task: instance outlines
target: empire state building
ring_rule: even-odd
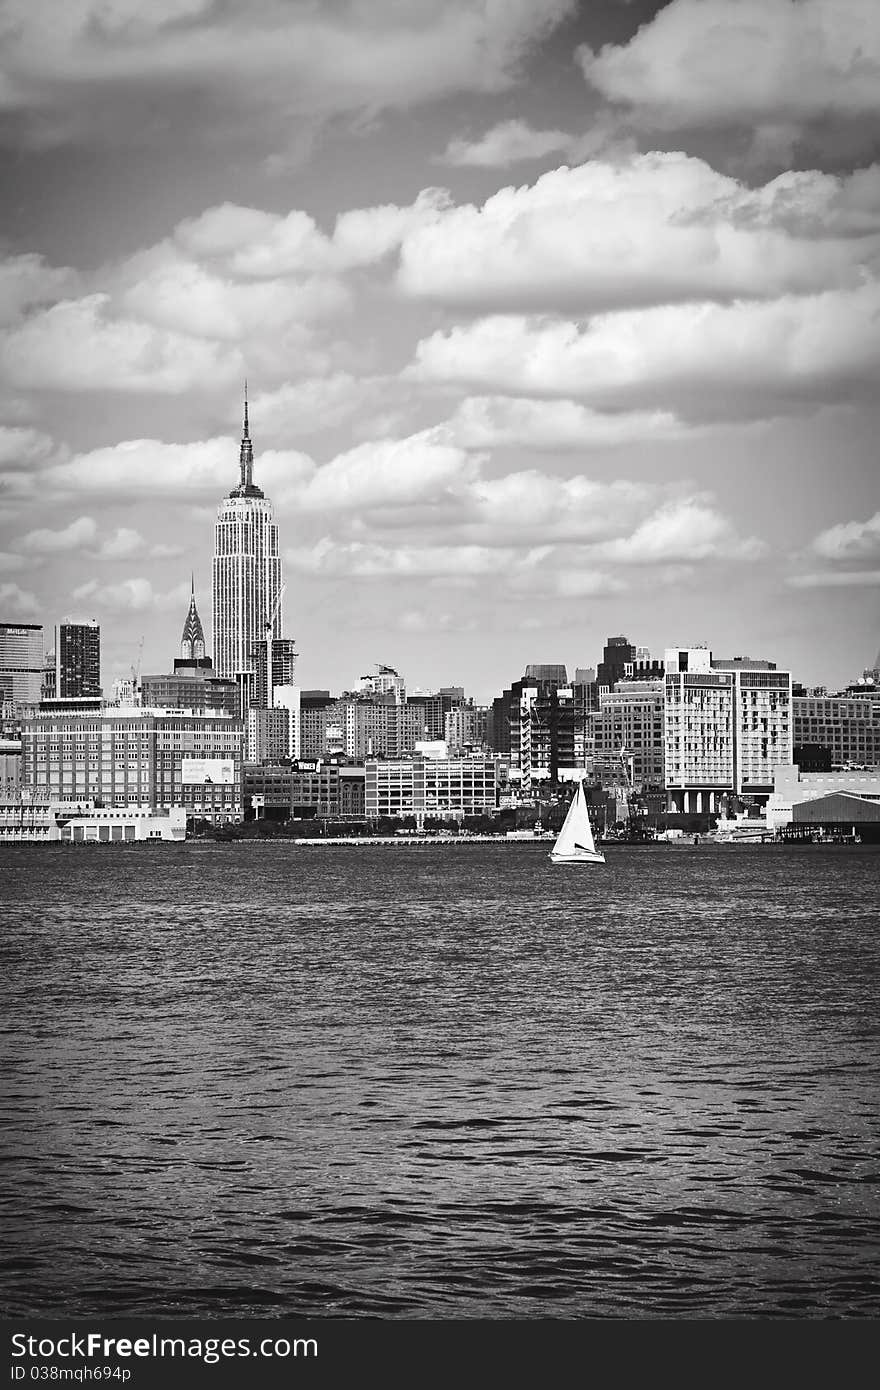
[[[212,575],[213,637],[215,670],[218,675],[234,679],[241,673],[254,671],[254,648],[267,639],[267,624],[271,619],[273,639],[282,634],[282,569],[278,546],[278,532],[271,503],[253,480],[253,447],[249,433],[247,396],[245,395],[243,434],[240,449],[240,482],[220,504],[216,523]]]

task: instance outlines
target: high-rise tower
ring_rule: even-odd
[[[247,394],[245,390],[244,423],[240,451],[240,482],[220,505],[216,524],[212,579],[214,668],[217,675],[236,678],[255,669],[251,653],[255,644],[266,639],[266,625],[274,613],[271,635],[279,639],[282,633],[282,608],[279,599],[282,586],[282,569],[278,546],[278,534],[271,503],[253,481],[253,447],[249,432]]]

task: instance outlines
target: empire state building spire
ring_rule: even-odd
[[[247,382],[245,382],[244,411],[243,431],[240,448],[240,485],[230,493],[230,497],[255,497],[260,498],[264,496],[263,492],[253,483],[253,446],[249,432],[247,388]]]

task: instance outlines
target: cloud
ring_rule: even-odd
[[[622,106],[643,125],[667,130],[749,123],[759,128],[797,133],[804,127],[836,117],[855,119],[880,115],[880,11],[873,0],[736,0],[671,0],[625,44],[607,44],[597,52],[584,45],[576,54],[587,82],[611,103]]]
[[[321,230],[313,217],[298,208],[282,214],[226,203],[209,208],[196,217],[183,220],[174,230],[174,241],[186,255],[221,266],[226,273],[248,283],[291,275],[325,277],[373,265],[397,249],[404,238],[421,227],[435,222],[450,204],[450,196],[445,189],[425,188],[411,205],[390,204],[346,210],[337,216],[331,235]]]
[[[541,159],[551,153],[566,151],[572,145],[572,135],[559,129],[535,130],[522,120],[512,119],[500,123],[488,130],[479,140],[469,141],[460,138],[451,140],[439,162],[461,167],[503,167],[516,162]]]
[[[9,427],[0,425],[0,468],[7,470],[29,470],[46,460],[55,448],[54,442],[50,436],[30,427]]]
[[[47,304],[67,294],[75,288],[78,276],[72,269],[50,267],[42,256],[35,254],[24,254],[0,260],[0,325],[6,325],[16,322],[23,310],[34,305]]]
[[[754,538],[744,539],[738,537],[730,521],[711,506],[698,499],[688,499],[668,504],[643,521],[630,536],[612,541],[597,547],[597,553],[602,559],[630,565],[653,565],[658,562],[681,561],[688,563],[719,559],[753,560],[764,554],[765,546]]]
[[[306,378],[298,381],[289,381],[272,391],[264,391],[253,397],[250,415],[252,424],[262,438],[276,440],[312,434],[341,425],[367,406],[374,407],[377,396],[392,379],[380,377],[357,377],[345,372],[338,372],[327,376]]]
[[[784,175],[754,189],[683,153],[649,153],[616,163],[594,160],[574,168],[562,167],[542,175],[532,186],[502,188],[482,205],[449,206],[403,239],[398,280],[405,294],[474,310],[589,312],[703,299],[767,298],[858,285],[880,261],[880,167],[841,178],[815,172]]]
[[[475,466],[467,452],[443,440],[439,432],[434,429],[400,440],[388,439],[364,443],[340,455],[317,470],[297,499],[298,506],[311,509],[373,509],[434,500],[475,472]]]
[[[371,111],[433,100],[454,92],[503,90],[514,80],[527,53],[572,10],[572,0],[445,0],[443,5],[374,0],[367,6],[350,0],[331,5],[253,0],[243,9],[196,0],[168,0],[147,7],[134,0],[78,0],[58,10],[55,0],[7,0],[8,20],[0,90],[5,107],[31,112],[34,134],[44,140],[65,140],[91,129],[106,140],[143,139],[157,126],[156,93],[162,92],[166,109],[183,95],[200,99],[187,104],[188,121],[216,122],[221,109],[228,120],[267,110],[284,123],[346,111]]]
[[[516,118],[498,123],[477,140],[458,138],[450,140],[444,153],[435,161],[457,167],[500,168],[521,162],[541,160],[554,153],[564,155],[567,162],[577,164],[601,155],[616,161],[633,158],[637,152],[635,142],[622,128],[619,121],[600,113],[585,132],[576,135],[559,129],[539,130]]]
[[[581,399],[606,408],[659,407],[668,411],[689,411],[697,418],[762,417],[796,405],[807,408],[854,395],[873,396],[880,373],[880,283],[804,297],[787,296],[771,302],[701,303],[594,316],[587,324],[499,315],[436,333],[418,343],[415,360],[405,372],[410,379],[513,394]]]
[[[131,440],[78,454],[46,471],[46,483],[60,490],[110,496],[149,496],[206,495],[219,500],[238,483],[237,448],[229,438],[215,438],[188,444],[172,444],[150,439]],[[292,451],[265,451],[255,465],[255,479],[274,500],[286,494],[311,475],[315,465],[306,456]]]
[[[108,294],[94,294],[75,301],[60,301],[6,332],[0,339],[0,372],[14,387],[60,391],[113,390],[178,394],[198,386],[238,383],[244,374],[239,352],[188,335],[159,329],[133,319],[113,318]]]
[[[162,610],[175,609],[185,604],[189,596],[189,586],[183,583],[164,593],[155,591],[150,581],[142,577],[132,577],[115,584],[102,585],[96,580],[92,579],[73,589],[71,597],[81,603],[87,602],[97,610],[103,609],[109,612],[143,611],[158,608]]]
[[[102,558],[117,559],[128,558],[144,551],[146,544],[143,537],[136,529],[121,527],[101,543],[98,553]]]
[[[75,551],[83,548],[93,541],[98,530],[94,519],[88,516],[81,516],[60,530],[39,529],[26,533],[17,543],[24,552],[40,555],[49,555]]]
[[[586,448],[602,448],[637,443],[684,439],[698,431],[669,410],[598,412],[571,400],[549,400],[504,396],[470,397],[461,402],[446,426],[454,440],[465,448],[480,449],[507,447],[551,451],[577,451]]]
[[[14,583],[0,583],[0,611],[12,618],[27,618],[39,614],[40,608],[37,598],[32,592],[24,590]]]
[[[502,574],[518,563],[531,566],[547,556],[547,547],[522,552],[475,545],[410,545],[389,547],[374,543],[356,542],[338,544],[326,536],[312,546],[285,553],[285,564],[301,572],[330,576],[345,576],[363,578],[469,578]]]
[[[823,571],[789,576],[785,581],[789,586],[802,589],[849,587],[873,587],[880,586],[880,570],[842,571]]]
[[[835,525],[820,533],[811,543],[811,548],[814,553],[826,560],[847,562],[875,556],[880,557],[880,510],[865,522],[852,521]]]

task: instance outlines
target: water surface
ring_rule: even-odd
[[[9,1315],[494,1317],[876,1316],[880,1307],[877,852],[866,848],[610,848],[604,870],[549,865],[542,845],[357,848],[191,843],[178,846],[3,847],[0,863],[2,1002],[3,1309]]]

